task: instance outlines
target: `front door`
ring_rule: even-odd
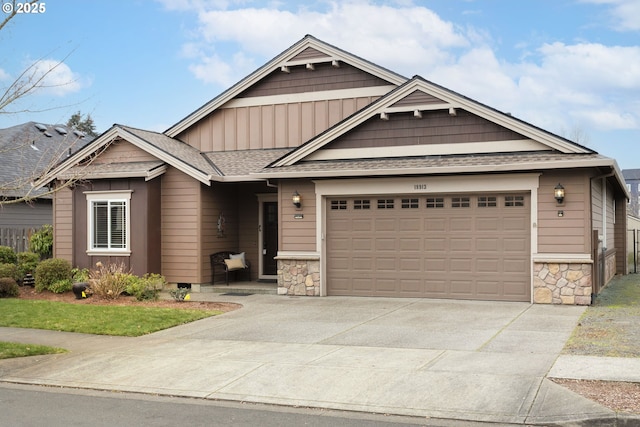
[[[277,262],[275,258],[277,256],[278,244],[278,207],[277,202],[269,201],[265,201],[262,206],[262,276],[277,276]]]

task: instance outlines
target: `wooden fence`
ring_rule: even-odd
[[[32,234],[37,231],[35,228],[0,228],[0,246],[7,246],[13,248],[16,253],[28,251],[29,247],[29,241]]]

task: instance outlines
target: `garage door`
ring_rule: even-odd
[[[327,291],[329,295],[448,298],[461,299],[515,301],[530,301],[530,199],[528,194],[475,194],[469,195],[388,196],[335,198],[328,199],[326,243],[327,253]]]

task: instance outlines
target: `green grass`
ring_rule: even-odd
[[[85,305],[39,300],[25,300],[8,298],[0,300],[0,326],[51,330],[102,335],[127,336],[140,336],[215,315],[221,314],[221,312],[212,310],[159,308],[155,307],[103,305]]]
[[[4,342],[0,342],[0,359],[5,359],[38,355],[53,354],[66,353],[65,349],[46,346],[39,345]]]
[[[597,296],[593,305],[587,308],[564,349],[564,353],[568,354],[619,357],[640,357],[640,274],[631,274],[614,278]]]

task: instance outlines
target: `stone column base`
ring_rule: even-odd
[[[534,289],[533,302],[540,304],[591,305],[592,283],[592,274],[593,268],[592,263],[580,262],[552,263],[554,262],[534,262]]]
[[[278,268],[277,274],[278,280],[278,295],[284,295],[315,296],[320,296],[320,261],[318,257],[293,257],[277,256]]]

